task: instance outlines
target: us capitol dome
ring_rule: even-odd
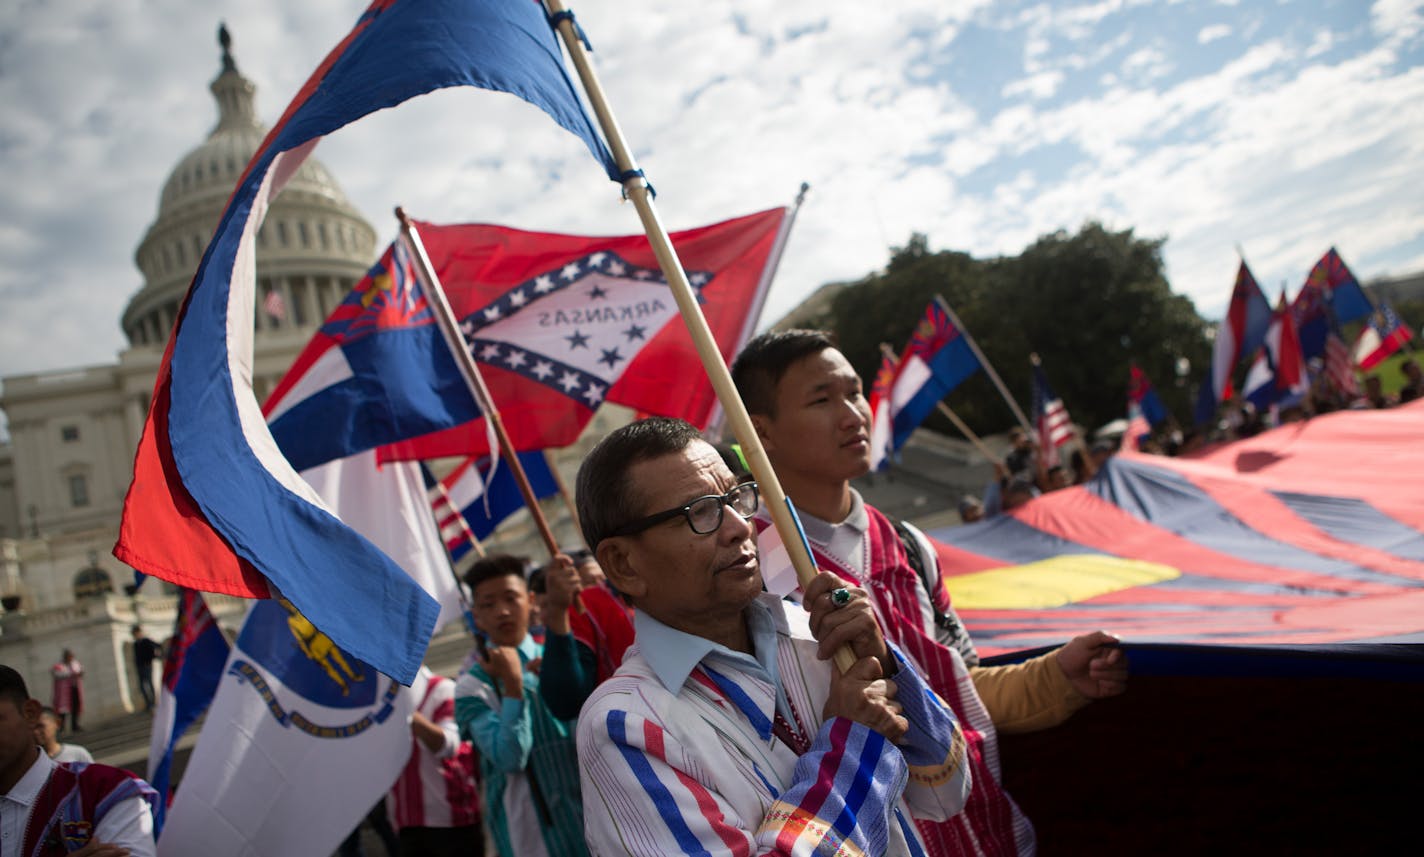
[[[256,110],[254,84],[239,71],[226,28],[219,30],[221,67],[211,86],[218,120],[206,139],[180,159],[161,188],[156,215],[139,242],[133,258],[143,279],[118,320],[128,342],[115,363],[3,378],[0,406],[7,417],[10,442],[0,441],[0,660],[31,676],[44,676],[63,648],[73,648],[87,668],[87,693],[99,718],[131,708],[136,695],[129,654],[131,624],[142,625],[150,637],[164,640],[171,632],[175,606],[171,586],[151,580],[134,594],[134,572],[111,555],[158,367],[180,304],[237,180],[268,132]],[[271,204],[257,239],[253,385],[260,401],[272,389],[329,312],[343,299],[375,260],[377,233],[347,199],[332,173],[310,157]],[[239,621],[242,602],[213,595],[208,602],[222,624],[231,628]]]

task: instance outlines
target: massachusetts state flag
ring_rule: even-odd
[[[540,107],[564,127],[582,138],[612,180],[619,170],[585,113],[562,63],[561,50],[541,4],[522,0],[376,0],[310,77],[254,155],[237,184],[194,277],[160,367],[114,554],[138,570],[193,588],[262,599],[279,591],[312,623],[353,656],[404,682],[414,679],[439,609],[392,561],[333,515],[279,452],[250,387],[255,306],[255,237],[270,202],[323,136],[366,115],[436,89],[463,84],[512,93]],[[331,599],[338,568],[344,599]]]
[[[1196,421],[1199,425],[1208,423],[1214,418],[1217,407],[1233,394],[1232,375],[1243,356],[1253,354],[1263,341],[1272,317],[1272,309],[1246,264],[1242,259],[1226,315],[1217,330],[1210,375],[1202,383],[1196,410]]]
[[[1059,460],[1057,448],[1071,441],[1074,435],[1070,417],[1063,402],[1050,388],[1041,364],[1035,355],[1032,368],[1032,418],[1036,429],[1041,456],[1046,466],[1056,465]]]
[[[459,560],[474,547],[471,539],[483,541],[509,516],[526,506],[512,467],[506,462],[501,462],[490,478],[490,459],[468,458],[439,482],[442,488],[432,500],[432,509],[443,540],[452,560]],[[541,499],[559,494],[559,485],[542,450],[519,453],[518,458],[535,496]]]
[[[892,395],[899,364],[897,359],[887,347],[870,391],[869,404],[871,411],[871,469],[876,472],[887,466],[894,451],[893,434]]]
[[[716,397],[645,236],[593,237],[530,232],[490,225],[440,226],[418,222],[417,229],[515,448],[523,452],[572,444],[602,402],[614,402],[648,414],[682,418],[701,428],[711,416]],[[670,235],[724,359],[732,360],[787,209],[778,208]],[[383,458],[420,459],[489,453],[483,418],[460,427],[382,448]]]
[[[1379,310],[1372,315],[1367,325],[1363,328],[1355,346],[1354,355],[1355,361],[1362,370],[1369,370],[1399,350],[1408,341],[1412,338],[1412,333],[1388,304],[1382,301]]]
[[[155,829],[160,833],[164,824],[170,787],[172,758],[176,744],[209,706],[217,690],[230,647],[199,592],[180,588],[173,636],[167,644],[161,688],[152,723],[147,778],[160,796],[154,805]]]
[[[967,339],[951,320],[947,304],[937,296],[927,307],[925,315],[917,325],[901,358],[891,397],[893,449],[898,449],[906,442],[911,434],[947,394],[982,367]]]

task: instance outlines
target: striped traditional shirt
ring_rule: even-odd
[[[945,821],[921,818],[917,820],[929,854],[939,857],[1003,857],[1036,854],[1036,838],[1030,821],[1000,785],[1000,761],[995,724],[959,651],[952,647],[934,621],[935,610],[948,611],[948,597],[942,586],[934,593],[927,593],[919,575],[910,566],[893,524],[852,490],[852,507],[846,518],[838,523],[825,522],[803,511],[799,514],[818,566],[831,571],[867,590],[887,640],[901,647],[909,661],[930,687],[950,704],[963,726],[968,746],[968,765],[974,773],[974,789],[963,812]],[[770,526],[762,511],[757,526]]]
[[[583,839],[583,813],[579,787],[578,763],[569,722],[555,719],[540,695],[538,675],[527,668],[530,661],[540,657],[543,649],[528,635],[518,648],[524,668],[521,699],[505,699],[489,675],[476,663],[456,684],[456,718],[461,734],[473,741],[480,755],[480,771],[485,790],[483,820],[500,854],[521,857],[562,857],[587,854]]]
[[[476,763],[470,742],[460,740],[455,717],[455,682],[422,666],[410,690],[420,701],[416,709],[445,733],[444,745],[435,753],[413,735],[411,755],[387,798],[387,809],[392,824],[397,830],[409,827],[465,827],[479,823],[478,789],[474,773]]]
[[[755,657],[667,627],[641,612],[636,615],[637,641],[617,673],[593,692],[579,719],[578,744],[590,851],[598,855],[735,854],[923,854],[908,812],[941,819],[959,811],[970,788],[963,738],[952,712],[906,667],[894,677],[910,731],[898,746],[869,728],[841,717],[823,721],[821,713],[829,693],[832,664],[819,658],[804,612],[766,593],[746,609],[747,626]]]

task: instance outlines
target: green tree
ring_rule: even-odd
[[[924,235],[914,234],[905,247],[895,248],[884,272],[866,277],[838,295],[831,309],[832,326],[847,356],[864,378],[872,378],[879,362],[879,342],[889,342],[898,352],[936,293],[948,301],[1027,413],[1030,402],[1030,351],[1040,353],[1050,383],[1077,421],[1091,428],[1124,415],[1129,363],[1135,361],[1149,376],[1169,408],[1184,424],[1189,422],[1191,384],[1176,385],[1178,360],[1189,360],[1193,380],[1207,370],[1209,355],[1205,324],[1188,298],[1173,294],[1163,272],[1160,239],[1139,239],[1129,230],[1114,232],[1091,222],[1074,234],[1059,232],[1041,237],[1018,256],[979,260],[959,251],[930,252]],[[1011,412],[982,372],[951,393],[946,402],[978,432],[999,432],[1014,422]],[[935,415],[929,425],[952,434],[948,421]]]

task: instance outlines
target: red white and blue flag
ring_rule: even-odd
[[[887,466],[894,451],[892,401],[894,383],[898,374],[899,361],[887,348],[872,385],[869,398],[871,413],[871,469],[876,472]]]
[[[199,592],[189,589],[180,589],[173,636],[167,643],[161,688],[152,723],[148,767],[148,780],[160,796],[154,805],[155,831],[161,833],[165,818],[171,779],[171,766],[174,749],[187,730],[207,709],[217,690],[230,649],[229,645]]]
[[[530,232],[491,225],[439,226],[419,222],[418,232],[516,451],[564,447],[574,442],[598,406],[607,400],[648,414],[682,418],[702,428],[710,418],[717,400],[645,235],[596,237]],[[733,358],[787,210],[777,208],[670,235],[725,361]],[[483,417],[462,426],[382,448],[385,459],[428,459],[458,455],[484,456],[490,452]]]
[[[393,244],[326,320],[263,405],[269,428],[283,456],[298,471],[391,443],[469,422],[481,413],[439,329],[404,244]]]
[[[981,366],[965,335],[956,327],[942,298],[937,297],[927,306],[925,315],[917,325],[901,357],[891,394],[892,436],[894,449],[899,449],[946,395],[975,372],[980,370]]]
[[[501,464],[490,477],[490,460],[468,458],[445,477],[431,499],[432,510],[443,541],[452,560],[458,561],[474,547],[472,540],[484,540],[509,516],[526,506],[511,465]],[[519,453],[518,459],[536,498],[552,497],[560,493],[559,485],[542,450]]]
[[[1354,355],[1355,361],[1362,370],[1369,370],[1402,348],[1412,337],[1412,333],[1387,302],[1381,302],[1379,310],[1372,315],[1368,324],[1363,328],[1355,346]]]
[[[1340,324],[1370,316],[1374,308],[1357,279],[1345,264],[1333,246],[1322,257],[1311,270],[1294,302],[1295,320],[1303,352],[1307,360],[1321,356],[1325,350],[1327,333],[1333,330],[1338,332]]]
[[[1145,372],[1136,365],[1131,364],[1128,397],[1130,404],[1135,405],[1144,419],[1153,427],[1169,419],[1170,415]]]
[[[472,86],[513,93],[545,110],[559,124],[581,137],[612,180],[618,168],[584,111],[563,65],[561,50],[542,5],[524,0],[375,0],[311,76],[249,162],[230,199],[194,277],[160,367],[114,554],[134,568],[187,587],[261,599],[278,591],[343,649],[402,682],[414,679],[440,607],[379,550],[333,515],[279,452],[252,391],[251,376],[256,299],[255,239],[269,203],[323,136],[373,112],[445,86]],[[340,586],[333,585],[333,568],[341,571]]]
[[[1273,406],[1287,406],[1298,403],[1309,389],[1309,379],[1304,358],[1300,346],[1293,313],[1286,303],[1283,295],[1266,334],[1265,340],[1248,372],[1243,387],[1243,395],[1261,411]]]
[[[1039,451],[1046,466],[1053,466],[1059,463],[1057,448],[1073,440],[1074,434],[1070,416],[1063,402],[1051,389],[1042,366],[1035,357],[1032,368],[1032,417],[1038,437]]]
[[[1208,423],[1214,418],[1217,407],[1233,394],[1232,375],[1243,356],[1253,354],[1263,341],[1272,318],[1271,307],[1243,259],[1240,264],[1226,316],[1217,330],[1210,375],[1202,383],[1196,410],[1196,421],[1199,425]]]

